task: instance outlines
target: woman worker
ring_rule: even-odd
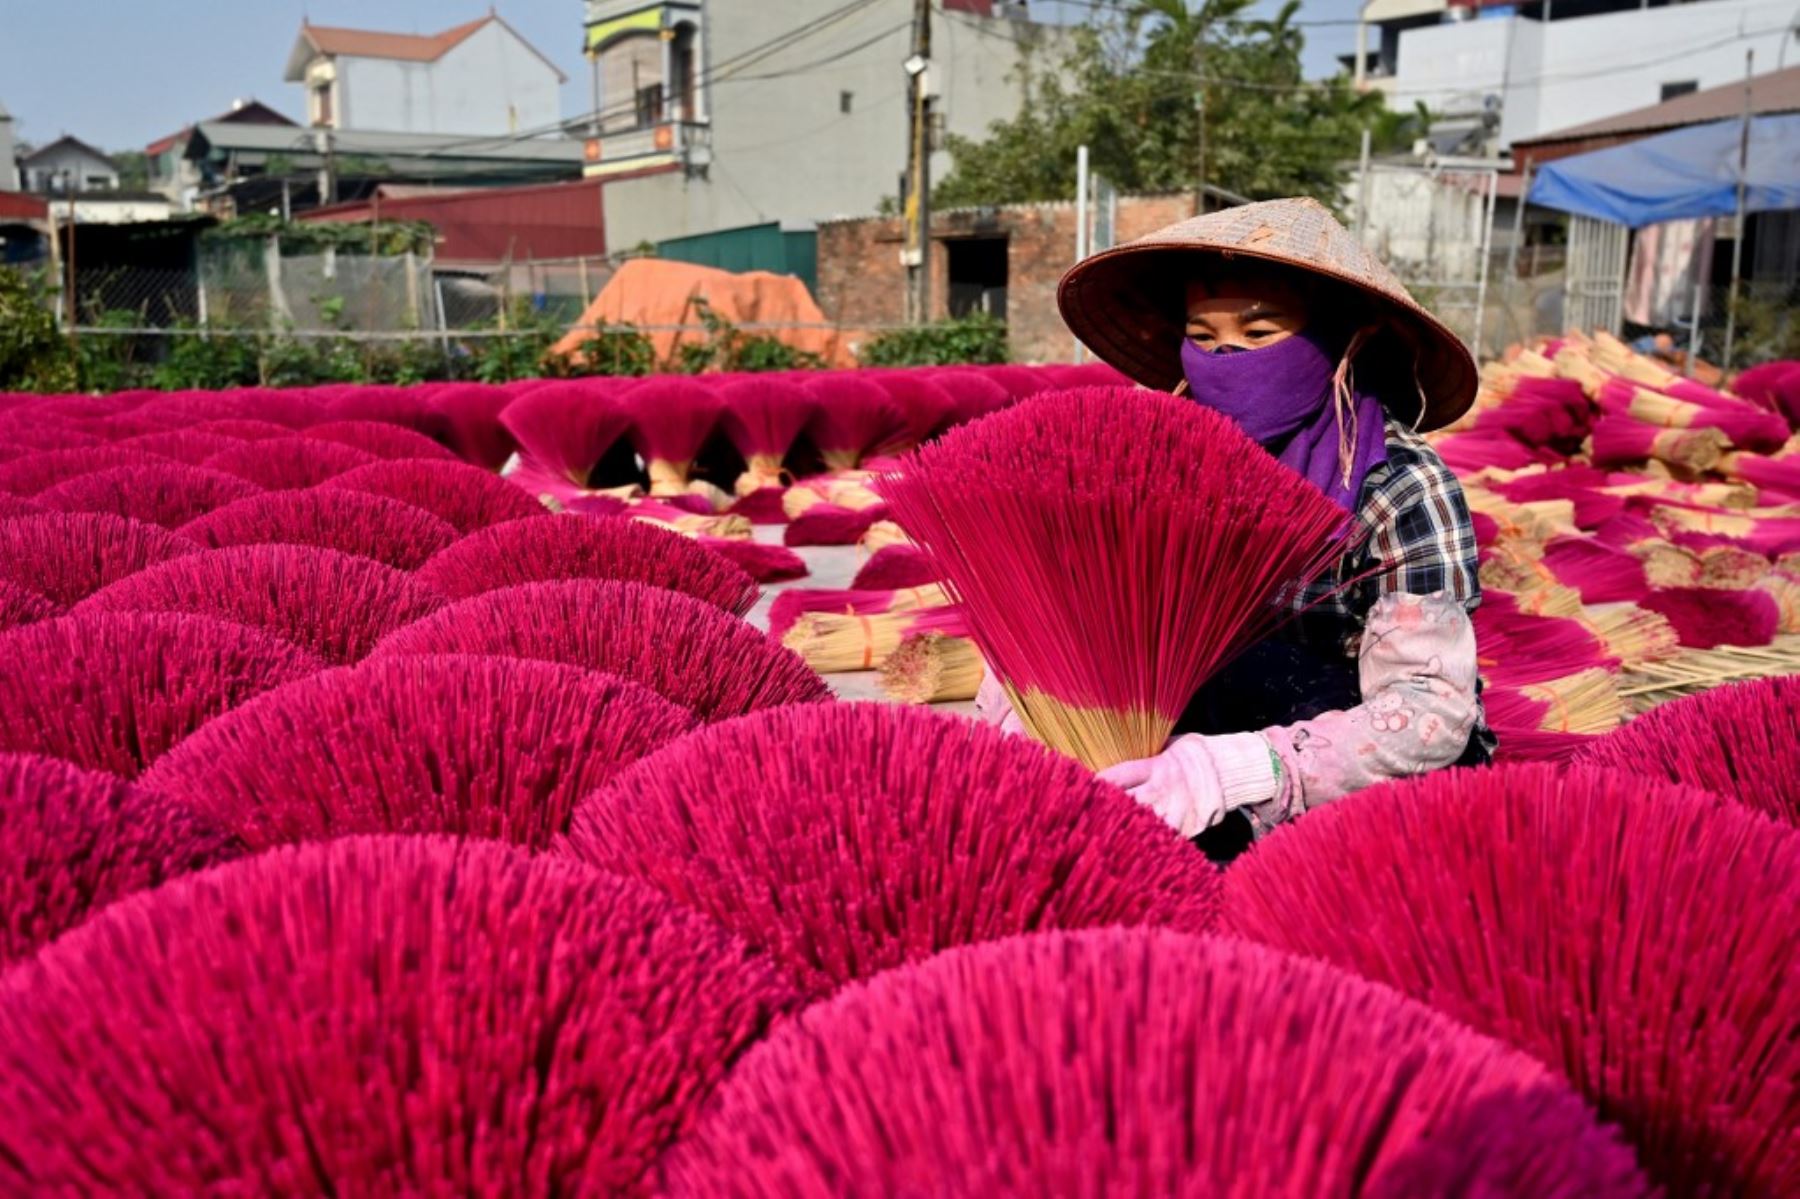
[[[1335,570],[1310,583],[1299,580],[1283,601],[1294,616],[1212,679],[1194,700],[1162,754],[1102,772],[1213,856],[1226,860],[1268,829],[1336,798],[1384,780],[1488,760],[1494,742],[1482,719],[1471,613],[1479,603],[1476,540],[1459,483],[1420,434],[1447,424],[1469,408],[1478,385],[1475,362],[1459,340],[1411,298],[1399,281],[1316,201],[1294,199],[1253,204],[1187,220],[1079,263],[1062,280],[1058,302],[1068,327],[1097,355],[1144,386],[1186,395],[1229,416],[1274,455],[1354,514],[1355,539]],[[998,687],[989,685],[979,705],[986,719],[1016,723]]]

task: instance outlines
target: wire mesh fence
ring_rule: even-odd
[[[414,254],[284,253],[275,245],[253,242],[205,248],[191,270],[88,266],[78,272],[73,328],[89,361],[123,363],[113,374],[130,378],[172,361],[169,378],[189,378],[194,362],[227,363],[201,368],[201,378],[227,376],[248,383],[307,379],[515,378],[551,368],[616,373],[695,368],[717,332],[695,311],[676,323],[625,329],[579,323],[619,264],[602,258],[522,261],[498,266],[454,266]],[[1431,186],[1448,195],[1448,216],[1425,210],[1425,224],[1390,221],[1372,230],[1417,298],[1485,356],[1584,324],[1588,296],[1571,303],[1569,247],[1560,245],[1497,246],[1477,241],[1468,214],[1483,198],[1476,189],[1439,181]],[[1632,339],[1661,335],[1678,350],[1696,343],[1701,359],[1724,365],[1730,292],[1710,285],[1666,304],[1649,319],[1625,296],[1611,298],[1612,330]],[[1739,291],[1729,366],[1800,355],[1799,294],[1793,286],[1749,282]],[[598,340],[593,362],[565,367],[544,358],[558,339],[585,334]],[[744,324],[733,333],[772,340],[804,331],[801,326]],[[865,339],[887,329],[828,325],[803,328]],[[70,317],[65,297],[53,300],[66,326]],[[654,339],[658,352],[649,355],[633,338]],[[1406,190],[1417,181],[1401,177],[1385,186]]]
[[[441,323],[435,310],[430,261],[411,254],[381,257],[338,253],[328,247],[323,253],[283,255],[273,241],[256,252],[255,244],[232,243],[207,249],[201,256],[197,282],[204,307],[202,324],[229,327],[264,327],[312,332],[398,332],[436,328]]]
[[[139,267],[114,267],[78,271],[77,320],[82,325],[127,325],[144,328],[170,328],[198,322],[201,316],[198,280],[193,271]]]
[[[274,241],[206,244],[191,269],[158,269],[139,266],[77,267],[75,323],[81,328],[182,329],[199,326],[217,331],[278,330],[301,336],[349,334],[417,334],[485,330],[504,325],[506,315],[520,308],[566,326],[575,326],[617,268],[606,258],[528,260],[494,266],[448,266],[414,254],[379,256],[336,252],[286,254]]]

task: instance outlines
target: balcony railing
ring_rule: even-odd
[[[606,173],[667,162],[680,163],[693,169],[702,169],[710,163],[711,129],[705,122],[666,121],[656,124],[602,135],[588,142],[587,173]]]

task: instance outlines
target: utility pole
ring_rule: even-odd
[[[1196,82],[1195,104],[1197,129],[1196,185],[1195,190],[1195,215],[1203,215],[1206,210],[1207,150],[1206,74],[1206,48],[1208,5],[1207,0],[1203,0],[1197,14],[1198,28],[1194,54]]]
[[[1735,347],[1743,250],[1747,229],[1747,183],[1749,151],[1753,113],[1754,53],[1752,49],[1746,51],[1746,68],[1736,173],[1734,232],[1730,284],[1727,300],[1727,323],[1719,368],[1730,371]]]
[[[68,198],[67,290],[66,294],[67,314],[67,331],[71,346],[77,342],[78,310],[76,246],[77,228],[77,177],[73,171],[64,171],[65,182]]]
[[[589,137],[598,138],[601,132],[602,94],[602,79],[598,52],[591,50],[587,54],[591,70],[591,114],[589,124]]]
[[[1078,147],[1077,160],[1077,187],[1076,210],[1077,217],[1075,262],[1079,263],[1085,260],[1091,252],[1090,221],[1090,157],[1089,148],[1085,143]],[[1079,364],[1084,361],[1084,346],[1077,337],[1074,341],[1074,363]]]
[[[315,131],[315,144],[321,160],[318,182],[320,207],[336,204],[337,199],[337,168],[332,130],[328,127],[322,127]]]
[[[908,274],[907,312],[910,323],[923,324],[930,320],[931,271],[930,266],[931,40],[931,0],[914,0],[912,51],[904,66],[910,80],[908,195],[904,207],[906,230],[904,261]]]

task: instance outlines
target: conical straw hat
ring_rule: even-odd
[[[1450,330],[1411,297],[1399,280],[1321,205],[1308,197],[1254,203],[1192,218],[1084,260],[1064,274],[1058,296],[1060,312],[1072,332],[1099,357],[1147,387],[1169,391],[1182,380],[1179,351],[1186,330],[1182,290],[1187,279],[1204,273],[1210,261],[1238,256],[1261,259],[1321,275],[1356,289],[1391,318],[1387,332],[1371,340],[1356,361],[1381,364],[1386,374],[1409,385],[1390,398],[1404,404],[1415,384],[1425,403],[1417,427],[1426,431],[1447,425],[1470,407],[1478,387],[1478,371],[1470,352]]]

